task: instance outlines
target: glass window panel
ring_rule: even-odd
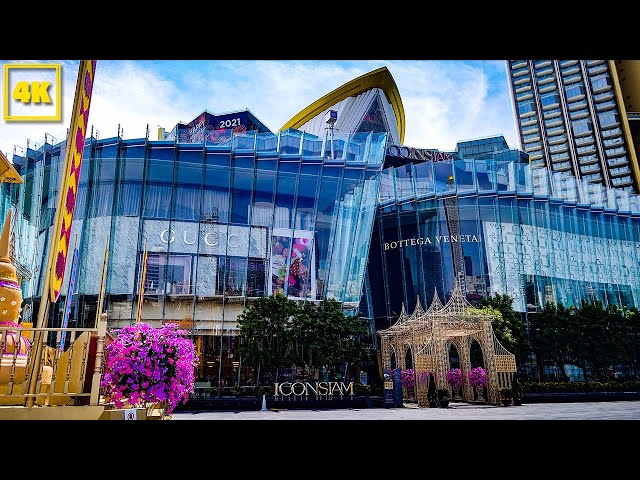
[[[232,217],[231,222],[237,224],[248,224],[249,208],[252,199],[253,189],[253,170],[237,168],[234,169],[232,196]]]
[[[229,213],[229,206],[230,176],[228,168],[214,167],[207,167],[205,174],[205,185],[203,194],[202,213],[202,219],[216,221],[222,223],[228,223],[230,218]]]

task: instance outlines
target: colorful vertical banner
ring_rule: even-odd
[[[140,278],[139,289],[138,288],[139,294],[136,315],[135,323],[140,322],[142,317],[142,310],[144,298],[144,292],[146,280],[147,263],[148,257],[146,244],[146,240],[145,238],[144,248]]]
[[[69,247],[70,237],[78,189],[80,171],[88,122],[90,105],[97,60],[82,60],[80,62],[69,133],[66,146],[63,182],[58,198],[58,220],[54,228],[53,242],[56,244],[50,259],[50,296],[51,302],[56,302],[59,296],[63,281]]]
[[[66,334],[65,330],[67,326],[72,302],[73,292],[75,290],[75,286],[77,274],[79,253],[77,247],[74,251],[72,267],[67,293],[64,306],[64,313],[62,323],[61,339],[59,349],[63,353],[65,344]]]

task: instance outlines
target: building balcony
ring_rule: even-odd
[[[555,145],[563,142],[567,139],[566,135],[563,134],[561,135],[550,137],[548,139],[548,144],[551,145]]]
[[[527,66],[527,60],[514,60],[516,61],[511,61],[511,68],[514,70]]]
[[[578,139],[591,135],[593,132],[592,130],[585,130],[577,132],[575,130],[573,134],[575,140],[578,142]]]
[[[573,111],[577,110],[581,108],[585,108],[588,106],[587,105],[586,101],[582,100],[579,101],[571,103],[569,103],[568,106],[569,111]]]
[[[536,65],[535,69],[537,78],[540,78],[546,75],[553,74],[554,70],[552,66],[551,67],[550,64],[542,67]]]
[[[617,167],[625,165],[628,165],[628,159],[625,154],[625,156],[609,159],[607,160],[607,164],[611,167]]]
[[[586,155],[588,156],[580,156],[579,159],[579,164],[582,166],[590,165],[593,164],[597,164],[599,160],[597,156],[595,155],[590,155],[592,156]]]
[[[546,66],[551,65],[551,60],[537,60],[539,61],[535,61],[534,64],[537,68],[541,68]]]
[[[529,73],[529,71],[528,67],[524,67],[516,70],[512,70],[512,77],[515,78],[521,77],[521,76]]]
[[[530,126],[535,126],[537,129],[537,119],[536,117],[532,117],[526,119],[522,122],[520,124],[523,129]]]
[[[578,65],[574,65],[568,67],[562,68],[561,72],[563,76],[566,79],[568,77],[581,71],[579,66]]]
[[[607,61],[604,60],[588,60],[585,62],[587,66],[591,67],[592,66],[603,64]]]
[[[556,84],[556,78],[554,77],[548,77],[543,80],[538,81],[538,89],[540,93],[544,93],[549,92],[557,87]]]
[[[600,169],[599,165],[595,164],[594,164],[587,167],[581,167],[580,170],[581,174],[585,175],[588,174],[599,171]]]
[[[519,113],[519,118],[522,118],[520,119],[531,117],[536,115],[536,111],[532,111],[520,114]]]
[[[573,112],[570,113],[570,117],[572,120],[576,120],[580,119],[585,118],[589,115],[589,113],[588,109],[584,109]]]
[[[612,99],[614,96],[613,91],[612,91],[610,86],[606,86],[601,88],[602,89],[595,90],[593,91],[594,95],[593,96],[593,100],[596,102],[604,101]],[[602,92],[603,93],[598,93],[598,92]],[[602,91],[605,90],[607,91]]]
[[[569,98],[567,98],[567,102],[579,102],[585,99],[585,95],[586,94],[582,93]]]
[[[561,67],[565,67],[578,64],[578,60],[562,60],[564,61],[560,61],[559,64]]]
[[[570,159],[570,156],[567,151],[563,153],[558,155],[554,154],[552,157],[552,162],[554,162],[554,163],[566,161]]]
[[[523,77],[521,76],[518,78],[514,78],[513,83],[514,86],[521,85],[527,82],[530,82],[530,78],[528,75]]]
[[[566,86],[567,85],[573,84],[582,80],[582,75],[579,73],[572,75],[571,76],[563,77],[563,82]]]
[[[610,138],[616,135],[621,135],[622,131],[618,128],[613,128],[615,129],[603,130],[600,135],[604,138]]]
[[[516,100],[519,101],[527,100],[533,97],[533,95],[531,91],[525,93],[516,95]]]
[[[610,110],[616,107],[616,104],[614,100],[610,100],[604,102],[598,103],[597,102],[595,106],[597,111],[600,112]]]
[[[623,155],[626,155],[626,150],[624,146],[620,146],[620,147],[608,149],[605,150],[605,153],[608,159],[609,158],[619,157]]]
[[[549,151],[553,153],[558,153],[565,152],[569,149],[568,144],[564,143],[566,144],[556,144],[552,146],[550,146]]]
[[[605,72],[609,69],[608,68],[605,62],[601,64],[588,68],[588,71],[590,75],[594,75]]]
[[[559,166],[553,165],[553,170],[558,172],[562,172],[571,171],[572,169],[571,163],[567,162]]]
[[[524,85],[514,90],[516,94],[521,93],[526,91],[531,90],[531,85],[530,84]]]
[[[620,187],[629,186],[633,184],[633,180],[629,177],[625,177],[623,178],[612,178],[612,184],[617,187]]]

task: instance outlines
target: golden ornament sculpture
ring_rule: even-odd
[[[449,352],[452,344],[455,346],[459,355],[461,371],[463,375],[462,396],[464,401],[474,401],[473,390],[469,382],[468,374],[471,369],[470,352],[472,342],[476,341],[481,348],[487,377],[488,403],[496,405],[500,403],[499,389],[510,388],[513,376],[516,372],[515,357],[502,346],[494,334],[492,326],[493,316],[472,309],[472,305],[467,301],[458,282],[456,282],[451,299],[443,306],[435,290],[432,303],[425,312],[418,296],[415,310],[411,315],[407,314],[403,304],[399,318],[394,325],[378,332],[381,342],[383,368],[391,369],[391,355],[395,356],[397,366],[404,367],[407,354],[411,355],[417,378],[416,385],[416,395],[419,407],[427,406],[427,379],[429,371],[434,374],[437,389],[450,389],[445,378],[450,366]]]
[[[23,382],[30,348],[30,344],[27,338],[21,334],[21,327],[18,321],[21,310],[22,296],[21,287],[17,282],[16,267],[11,263],[9,250],[10,242],[10,229],[12,213],[10,209],[6,217],[0,241],[0,328],[0,351],[2,355],[0,361],[0,385],[10,383],[18,384]]]

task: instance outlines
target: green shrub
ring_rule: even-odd
[[[360,383],[354,383],[353,390],[355,395],[371,396],[372,385],[364,385]]]
[[[524,393],[564,393],[587,392],[602,392],[625,391],[630,391],[635,392],[640,391],[640,381],[614,382],[605,382],[588,381],[584,382],[523,382],[522,389]]]
[[[440,401],[450,400],[450,393],[448,389],[438,389],[437,392],[437,400]]]

